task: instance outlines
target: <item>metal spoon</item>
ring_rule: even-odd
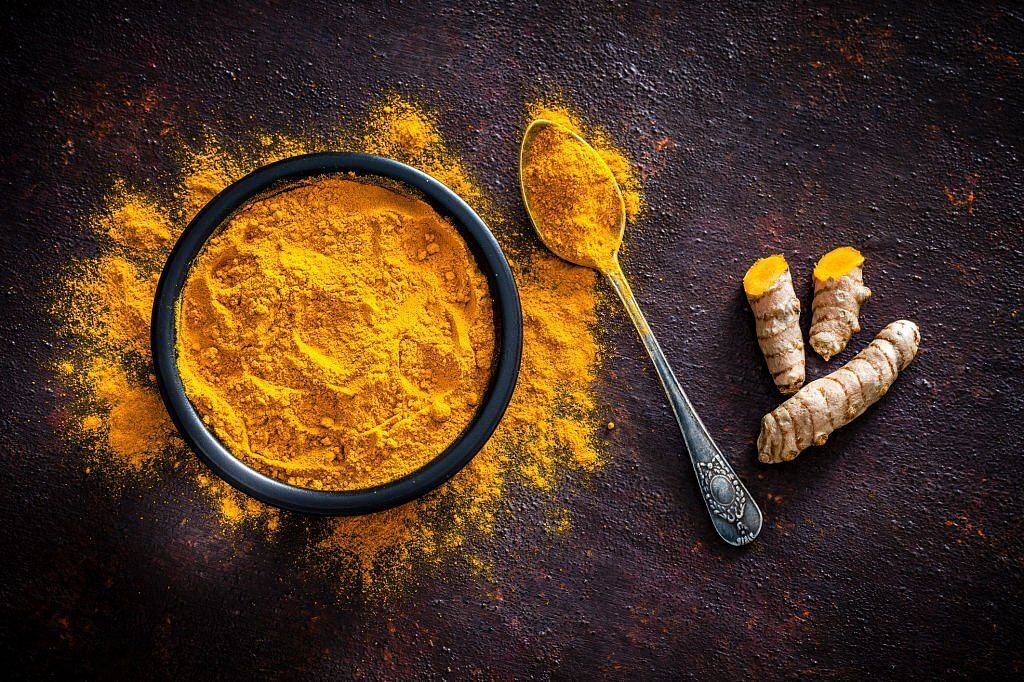
[[[695,471],[699,489],[717,532],[726,543],[739,546],[750,543],[762,529],[762,513],[707,431],[677,380],[632,293],[618,261],[618,252],[625,225],[625,209],[621,192],[611,171],[593,148],[582,138],[569,129],[549,120],[537,119],[532,122],[525,132],[520,151],[520,185],[524,201],[533,226],[542,242],[556,255],[575,264],[596,269],[607,277],[626,309],[653,363],[672,408],[681,431]],[[531,208],[530,194],[523,175],[524,162],[530,146],[538,134],[550,125],[569,134],[598,159],[612,180],[619,203],[618,237],[607,257],[596,260],[586,259],[558,248],[558,241],[550,238]]]

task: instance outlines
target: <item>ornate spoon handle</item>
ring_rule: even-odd
[[[639,334],[656,370],[671,405],[681,431],[695,471],[699,488],[716,530],[725,542],[738,546],[750,543],[759,534],[762,524],[762,513],[709,434],[677,380],[633,295],[625,277],[616,261],[615,266],[604,272],[624,305]]]

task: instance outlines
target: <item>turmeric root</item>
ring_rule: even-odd
[[[869,345],[844,366],[829,375],[810,383],[762,419],[761,430],[757,443],[760,462],[775,463],[792,460],[810,445],[822,445],[831,433],[856,418],[886,393],[900,371],[904,370],[917,353],[920,337],[918,325],[906,320],[899,320],[886,326]]]
[[[804,347],[799,323],[800,303],[794,292],[792,280],[786,260],[783,255],[773,255],[758,260],[747,271],[743,280],[744,289],[754,315],[758,342],[777,387],[782,393],[787,394],[797,391],[805,380],[805,368]]]
[[[844,246],[830,251],[819,260],[814,270],[814,296],[812,304],[812,321],[810,329],[810,343],[813,349],[827,361],[844,349],[853,334],[860,331],[858,317],[861,305],[872,295],[870,289],[864,286],[862,268],[865,258],[856,248]]]

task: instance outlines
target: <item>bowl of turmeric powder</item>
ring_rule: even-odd
[[[333,152],[297,156],[262,167],[224,189],[193,218],[177,242],[161,274],[154,304],[151,342],[157,380],[165,405],[182,436],[214,472],[234,487],[270,505],[324,516],[365,514],[397,506],[435,489],[464,467],[492,436],[511,398],[519,371],[523,331],[518,291],[506,258],[485,223],[460,197],[429,175],[397,161],[371,155]]]

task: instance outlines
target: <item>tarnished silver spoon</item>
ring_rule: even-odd
[[[762,514],[747,490],[712,439],[677,380],[642,312],[619,265],[618,254],[626,219],[624,202],[621,191],[610,169],[597,152],[582,138],[573,131],[557,123],[544,119],[537,119],[530,124],[525,132],[520,151],[520,185],[524,201],[533,226],[542,242],[556,255],[572,263],[597,270],[606,276],[625,307],[653,363],[677,420],[697,478],[699,489],[717,532],[725,542],[734,545],[744,545],[751,542],[761,530]],[[615,194],[609,199],[618,203],[618,224],[608,226],[610,238],[600,242],[601,253],[593,253],[572,242],[572,235],[554,234],[531,206],[532,193],[523,171],[537,136],[551,128],[570,136],[606,170]]]

